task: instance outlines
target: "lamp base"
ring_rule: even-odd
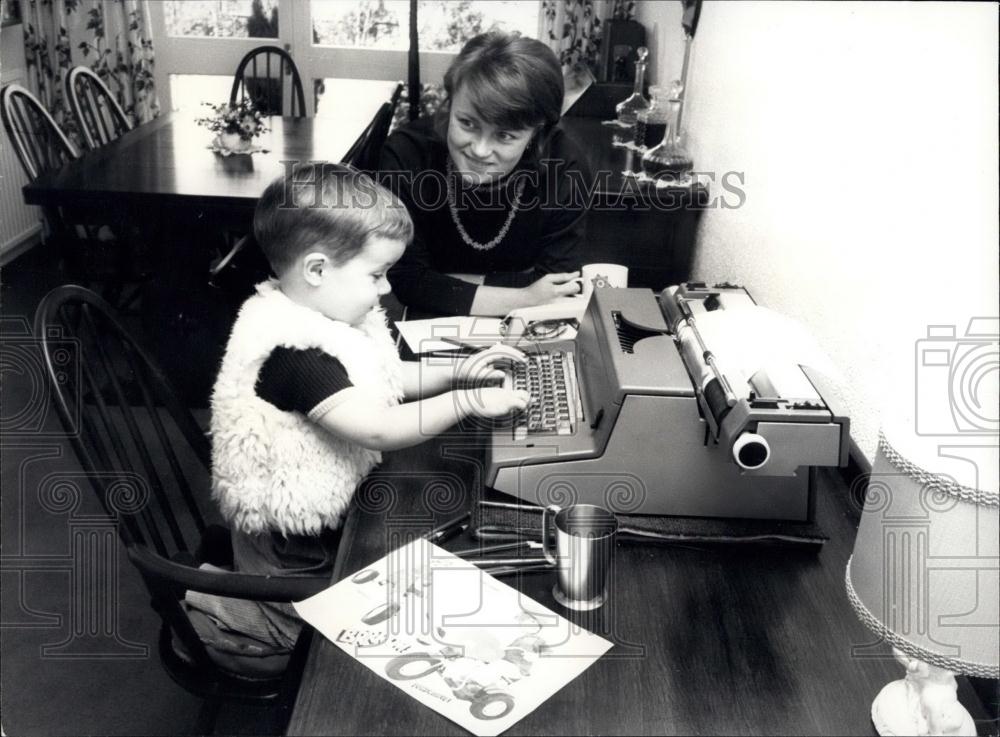
[[[884,737],[899,735],[953,735],[965,737],[974,737],[977,733],[974,721],[969,713],[956,699],[957,684],[951,672],[915,659],[895,649],[895,657],[908,668],[906,677],[888,684],[882,689],[872,704],[871,718],[877,732]]]

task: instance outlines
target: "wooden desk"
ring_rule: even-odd
[[[567,116],[561,119],[561,127],[579,143],[588,156],[596,179],[596,195],[587,219],[587,241],[584,248],[584,263],[605,262],[620,263],[629,267],[629,286],[648,287],[658,290],[690,279],[697,226],[701,213],[710,202],[708,188],[701,186],[691,189],[658,189],[621,176],[624,170],[638,171],[641,167],[637,153],[612,145],[612,130],[596,118]]]
[[[597,613],[571,613],[557,606],[550,593],[555,577],[544,573],[503,579],[537,601],[616,643],[605,656],[505,734],[875,734],[868,717],[872,699],[887,682],[903,676],[902,670],[852,612],[844,590],[844,573],[855,535],[857,512],[838,473],[822,470],[817,498],[817,518],[831,539],[818,555],[785,549],[709,546],[620,545],[616,551],[616,576],[609,602]],[[371,484],[361,489],[346,526],[335,578],[353,573],[386,554],[388,539],[396,544],[461,511],[467,489],[480,480],[482,457],[467,437],[439,438],[416,448],[390,454]],[[465,734],[464,730],[415,701],[316,634],[287,733],[295,735],[346,734],[398,735]],[[958,694],[977,719],[984,716],[972,689],[964,681]],[[445,544],[450,550],[469,546],[469,539],[460,538]]]

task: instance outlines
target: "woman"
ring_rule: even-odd
[[[506,315],[511,309],[542,304],[579,293],[580,254],[590,174],[581,151],[557,126],[563,100],[563,78],[555,54],[539,40],[493,32],[470,39],[449,68],[443,80],[448,99],[436,116],[416,121],[390,135],[383,149],[380,166],[381,181],[403,199],[415,223],[415,238],[388,276],[394,291],[403,303],[436,314]]]

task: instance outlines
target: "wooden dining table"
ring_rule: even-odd
[[[242,236],[250,232],[255,205],[268,184],[298,162],[341,161],[383,103],[390,99],[397,82],[377,81],[352,86],[350,100],[330,101],[321,117],[267,117],[267,130],[255,142],[258,152],[225,156],[211,148],[215,134],[196,120],[210,110],[198,103],[189,109],[162,114],[99,149],[83,153],[78,159],[40,176],[22,188],[26,204],[64,208],[87,219],[96,216],[127,244],[129,256],[137,263],[130,270],[151,275],[140,283],[139,311],[145,337],[159,363],[193,406],[205,406],[237,308],[259,279],[260,269],[228,268],[222,288],[211,274],[212,265],[222,262]]]
[[[554,572],[529,573],[502,579],[526,596],[614,645],[599,660],[504,733],[510,735],[729,734],[875,735],[869,714],[872,701],[884,685],[905,675],[886,643],[870,632],[852,610],[844,586],[845,568],[852,550],[861,506],[837,469],[822,469],[817,473],[816,520],[829,539],[818,552],[791,547],[738,544],[619,542],[615,550],[608,601],[594,612],[575,612],[561,607],[553,596]],[[457,431],[412,448],[387,454],[381,467],[360,487],[343,532],[333,580],[352,576],[406,542],[470,508],[483,473],[483,439]],[[320,634],[315,632],[287,733],[291,735],[460,735],[469,733],[355,660]],[[959,698],[984,726],[990,722],[968,680],[960,679]],[[450,551],[475,547],[476,541],[467,533],[444,544]]]
[[[380,92],[391,94],[393,83],[385,83],[372,98],[344,108],[342,116],[315,118],[267,117],[268,130],[254,141],[258,150],[251,154],[223,155],[212,150],[213,133],[196,122],[197,115],[190,111],[168,113],[138,127],[100,149],[88,152],[61,168],[44,173],[23,187],[24,201],[31,205],[92,208],[108,207],[140,224],[168,216],[207,221],[222,227],[248,226],[254,206],[267,184],[297,162],[340,161],[370,121],[381,102]]]

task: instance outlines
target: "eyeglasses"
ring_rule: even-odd
[[[557,319],[549,319],[529,321],[525,325],[524,330],[520,337],[530,341],[543,341],[556,339],[571,330],[579,330],[579,321],[574,318],[559,318]],[[505,337],[516,337],[511,332],[512,319],[506,317],[500,324],[500,334]]]

